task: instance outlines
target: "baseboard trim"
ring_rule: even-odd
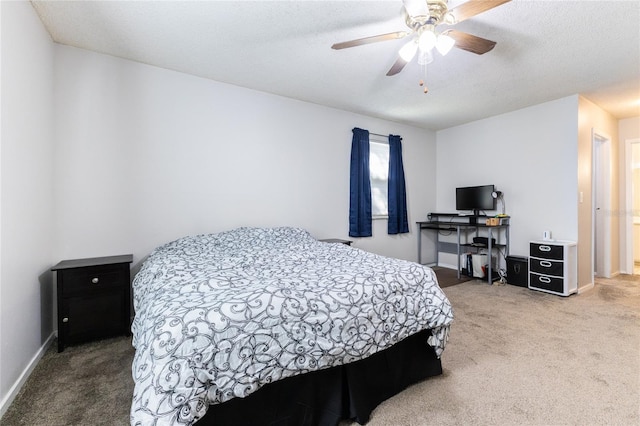
[[[55,331],[51,333],[51,334],[29,362],[17,380],[10,389],[7,395],[2,400],[0,404],[0,419],[8,409],[13,401],[24,385],[36,366],[53,342],[56,336]]]
[[[442,262],[437,265],[438,266],[449,269],[457,270],[457,265],[453,265],[446,263]]]
[[[595,285],[594,284],[593,282],[592,282],[578,288],[577,293],[580,294],[585,292],[586,291],[593,289]]]

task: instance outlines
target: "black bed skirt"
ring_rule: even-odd
[[[400,392],[410,385],[428,377],[442,374],[441,364],[434,351],[427,343],[430,331],[426,330],[407,338],[392,347],[357,362],[287,378],[267,385],[245,398],[237,398],[222,404],[210,406],[206,415],[195,424],[199,426],[234,426],[245,425],[294,426],[337,425],[342,419],[352,419],[363,425],[368,421],[371,413],[381,402]]]

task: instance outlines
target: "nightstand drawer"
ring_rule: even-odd
[[[129,264],[124,265],[110,265],[96,266],[67,270],[62,273],[62,283],[64,295],[78,292],[97,291],[109,287],[129,285]]]

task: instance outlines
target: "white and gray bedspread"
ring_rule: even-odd
[[[423,329],[433,329],[429,342],[439,357],[445,346],[453,316],[450,303],[438,285],[433,270],[417,263],[384,257],[344,245],[319,242],[303,229],[283,228],[241,228],[227,232],[183,238],[154,249],[133,281],[135,317],[132,327],[135,353],[132,369],[135,386],[131,410],[131,424],[150,425],[191,424],[203,416],[209,405],[248,395],[266,384],[287,377],[356,361],[382,350]]]

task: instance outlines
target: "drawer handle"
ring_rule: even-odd
[[[100,283],[99,282],[99,278],[98,277],[94,277],[93,279],[92,277],[91,283],[96,284]]]
[[[62,320],[63,323],[67,323],[69,321],[68,317],[64,317]]]
[[[541,276],[540,278],[539,276],[539,281],[544,283],[549,284],[551,281],[551,279],[547,277]]]
[[[540,266],[548,268],[552,266],[552,263],[548,261],[541,261],[539,262]]]
[[[547,245],[541,245],[540,247],[539,245],[539,250],[542,251],[547,252],[551,251],[551,247]]]

